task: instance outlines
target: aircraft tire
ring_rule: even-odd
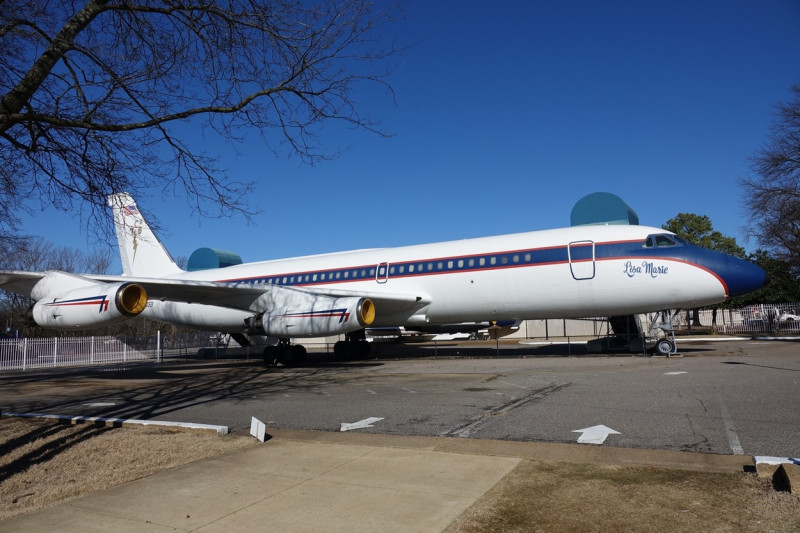
[[[291,366],[301,366],[305,364],[307,359],[307,351],[305,347],[301,345],[296,344],[289,347],[289,358]]]
[[[369,342],[362,340],[353,343],[353,351],[357,358],[361,359],[365,358],[369,356],[371,350],[371,346]]]
[[[284,366],[301,366],[306,363],[307,356],[307,352],[304,346],[300,345],[287,345],[281,345],[274,347],[277,353],[276,360]]]
[[[339,341],[334,344],[334,354],[339,358],[344,360],[353,359],[362,359],[367,357],[371,350],[371,345],[367,341],[361,340],[351,341]]]
[[[349,347],[349,343],[345,341],[337,341],[334,345],[333,351],[335,356],[342,359],[349,357],[350,353]]]
[[[675,349],[675,344],[671,340],[664,338],[666,339],[660,339],[656,344],[655,349],[658,354],[663,355],[668,355],[673,353]]]
[[[277,350],[275,346],[266,346],[263,352],[263,358],[265,363],[270,366],[277,366],[278,362]]]

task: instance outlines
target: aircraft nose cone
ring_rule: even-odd
[[[724,270],[722,277],[727,285],[730,299],[762,288],[770,283],[770,276],[764,269],[752,263],[741,259],[730,257]]]

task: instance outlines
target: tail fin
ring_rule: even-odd
[[[159,277],[182,272],[168,252],[157,238],[139,211],[132,197],[127,193],[118,193],[108,197],[108,204],[112,208],[115,227],[118,241],[124,276],[147,277]]]

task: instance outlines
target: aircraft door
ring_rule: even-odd
[[[571,273],[575,280],[584,280],[593,279],[595,275],[595,243],[589,239],[585,241],[575,241],[568,244],[568,257]]]
[[[376,274],[376,279],[377,283],[382,284],[388,282],[389,272],[389,262],[382,262],[377,265]]]

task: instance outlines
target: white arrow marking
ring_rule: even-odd
[[[577,441],[578,443],[595,444],[603,444],[609,434],[621,434],[621,433],[603,425],[598,425],[592,427],[571,431],[582,434]]]
[[[372,427],[374,423],[382,420],[385,418],[375,417],[371,417],[352,423],[341,423],[340,431],[342,432],[351,430],[356,429],[361,429],[365,428]]]

